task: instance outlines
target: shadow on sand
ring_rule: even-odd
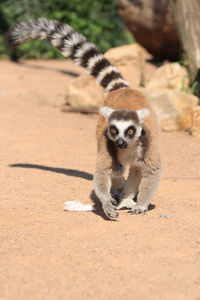
[[[92,181],[93,179],[93,175],[87,172],[78,170],[61,168],[51,167],[41,165],[33,164],[17,163],[19,164],[10,164],[9,167],[16,168],[21,168],[38,169],[40,170],[53,172],[66,175],[69,176],[82,178],[87,180]],[[98,198],[93,190],[90,195],[90,199],[91,199],[93,203],[94,209],[93,213],[100,216],[101,217],[105,220],[110,221],[117,221],[115,220],[110,220],[105,214],[102,208],[102,206]],[[156,205],[150,204],[148,208],[148,210],[151,210],[155,208],[155,206]]]
[[[10,164],[9,166],[13,168],[19,167],[20,168],[38,169],[40,170],[53,172],[63,174],[68,176],[77,177],[92,181],[93,179],[93,175],[87,172],[72,169],[60,168],[52,167],[40,165],[35,164],[31,164],[20,163],[16,164]]]
[[[15,62],[18,64],[24,66],[22,67],[37,69],[41,69],[39,70],[43,69],[45,70],[58,72],[64,74],[64,75],[68,75],[72,77],[78,77],[80,74],[73,71],[68,71],[63,69],[53,68],[55,67],[50,67],[35,65],[30,65],[20,61],[21,62],[17,61],[19,62]]]

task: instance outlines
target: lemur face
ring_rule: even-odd
[[[116,120],[114,120],[110,122],[108,128],[108,135],[110,139],[114,141],[117,147],[122,148],[126,148],[134,137],[136,133],[136,127],[132,121]]]
[[[140,110],[135,111],[127,110],[114,110],[108,107],[102,107],[100,111],[101,114],[105,117],[108,122],[107,133],[108,137],[113,141],[118,148],[123,149],[127,148],[132,142],[137,141],[140,136],[141,136],[143,127],[142,125],[144,121],[145,118],[149,115],[149,111],[145,108]]]

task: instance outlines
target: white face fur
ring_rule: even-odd
[[[107,132],[110,139],[114,141],[116,145],[120,148],[127,148],[129,144],[133,141],[136,141],[141,135],[142,130],[143,126],[142,125],[145,119],[149,114],[148,110],[144,108],[136,111],[124,110],[114,110],[108,107],[102,107],[100,110],[100,114],[103,115],[108,122],[108,127]],[[131,113],[136,117],[130,118],[126,117]],[[117,113],[117,118],[115,118],[116,112]]]

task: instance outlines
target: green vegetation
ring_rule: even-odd
[[[53,0],[49,1],[43,0],[0,0],[0,56],[1,58],[9,56],[12,59],[16,60],[20,58],[60,58],[61,54],[52,46],[47,41],[31,41],[11,51],[8,51],[4,43],[3,36],[7,30],[17,22],[31,18],[46,17],[52,19],[56,19],[62,22],[67,23],[87,37],[92,42],[96,44],[99,49],[103,52],[112,47],[113,47],[134,42],[130,34],[126,29],[122,20],[117,13],[117,9],[114,0]]]

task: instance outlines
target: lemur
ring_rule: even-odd
[[[60,50],[64,57],[69,57],[77,64],[85,68],[87,72],[95,77],[98,84],[104,88],[105,93],[104,106],[100,108],[100,112],[97,127],[97,134],[98,154],[94,179],[94,183],[95,193],[101,202],[104,212],[109,219],[116,219],[118,215],[117,209],[124,207],[129,208],[131,214],[143,214],[147,212],[150,203],[160,181],[161,167],[159,143],[159,131],[157,123],[151,108],[147,100],[140,92],[130,88],[128,82],[124,80],[118,68],[112,65],[101,53],[94,44],[90,42],[81,34],[68,25],[55,20],[42,19],[31,19],[27,21],[19,23],[7,33],[7,42],[10,47],[15,47],[29,40],[36,39],[46,39],[59,50]],[[129,173],[126,181],[124,177],[124,173],[127,166],[129,167]],[[112,194],[110,190],[114,190],[117,197]]]

